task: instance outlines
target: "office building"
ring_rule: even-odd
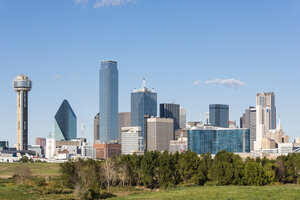
[[[101,61],[100,78],[100,142],[103,143],[116,142],[118,139],[118,83],[118,73],[117,62],[113,61]]]
[[[9,142],[7,141],[0,141],[0,151],[4,150],[9,148]]]
[[[275,95],[272,91],[271,93],[258,93],[256,96],[256,140],[254,143],[254,150],[258,151],[261,150],[261,141],[266,135],[269,131],[269,130],[276,129],[276,112],[275,99]]]
[[[209,126],[204,126],[202,127],[194,127],[188,130],[188,149],[198,154],[207,153],[215,154],[220,151],[225,150],[229,152],[240,153],[245,153],[250,152],[250,129],[240,129],[236,128],[234,129],[224,128]]]
[[[100,114],[98,113],[94,118],[94,144],[98,143],[96,142],[100,140]]]
[[[180,129],[185,129],[186,127],[187,122],[186,119],[186,108],[180,108]]]
[[[42,147],[43,148],[45,148],[46,144],[46,138],[36,138],[35,141],[35,145],[38,145]]]
[[[104,144],[94,144],[93,147],[95,149],[96,153],[96,159],[107,159],[115,157],[113,156],[117,156],[121,155],[121,144],[110,144],[106,143]]]
[[[131,125],[131,113],[129,112],[123,112],[119,113],[119,124],[118,128],[119,126],[118,142],[120,144],[122,144],[122,128],[125,127],[130,127]]]
[[[131,155],[134,153],[138,153],[142,151],[143,149],[143,141],[141,135],[141,127],[123,127],[122,130],[122,155]]]
[[[17,150],[28,150],[28,125],[29,127],[28,120],[28,94],[30,90],[31,92],[32,86],[32,81],[26,76],[22,74],[22,75],[17,76],[13,81],[13,88],[17,93],[17,142],[16,146]]]
[[[174,123],[174,129],[173,127],[174,132],[173,137],[173,141],[175,138],[175,131],[179,129],[180,129],[180,105],[171,103],[172,104],[163,103],[165,104],[160,104],[160,118],[169,118],[173,119]]]
[[[256,108],[254,107],[249,107],[249,109],[247,109],[241,118],[240,123],[240,127],[243,128],[250,129],[250,149],[253,150],[254,150],[254,141],[256,141]]]
[[[55,139],[58,140],[69,140],[76,139],[77,137],[77,118],[75,114],[68,101],[66,100],[64,100],[61,105],[55,116],[54,125],[54,131]]]
[[[187,144],[188,138],[183,136],[183,132],[181,136],[181,137],[175,140],[171,140],[170,142],[169,151],[172,153],[180,152],[181,153],[186,152],[188,148],[187,149]]]
[[[209,120],[211,125],[213,126],[227,128],[229,127],[229,106],[227,105],[217,104],[213,104],[209,106],[209,114],[210,120]]]
[[[147,129],[148,133],[147,138],[147,150],[150,151],[162,151],[169,150],[169,144],[172,139],[173,141],[173,136],[174,132],[173,127],[174,129],[174,120],[169,118],[164,118],[152,117],[154,118],[149,118],[147,121]]]
[[[143,142],[144,146],[144,150],[146,150],[147,146],[147,137],[145,134],[145,116],[153,116],[157,116],[157,93],[154,92],[154,89],[151,90],[146,87],[146,83],[144,78],[142,88],[137,90],[136,88],[132,94],[131,92],[131,126],[137,126],[141,127],[142,131]]]

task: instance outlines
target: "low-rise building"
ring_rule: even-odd
[[[142,151],[143,147],[143,139],[141,135],[141,127],[123,127],[122,130],[122,143],[121,141],[122,147],[122,154],[125,155],[130,155],[134,153]]]
[[[108,159],[118,155],[121,155],[121,144],[114,143],[116,144],[94,144],[93,147],[95,149],[96,153],[96,159]]]

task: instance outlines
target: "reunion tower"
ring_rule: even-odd
[[[17,147],[16,145],[17,150],[28,150],[28,94],[32,87],[32,81],[26,76],[22,74],[18,76],[13,80],[13,88],[17,93]]]

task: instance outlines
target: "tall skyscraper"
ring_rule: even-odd
[[[16,145],[17,150],[28,150],[28,94],[31,89],[32,89],[32,81],[26,76],[22,74],[18,76],[13,80],[13,87],[14,89],[17,93],[17,147]]]
[[[175,130],[181,129],[180,128],[180,105],[171,103],[170,104],[164,103],[165,104],[160,104],[160,118],[170,118],[174,120],[174,125],[173,132],[174,130],[173,139],[174,141],[175,137]]]
[[[95,145],[97,140],[98,142],[100,138],[100,114],[98,113],[94,118],[94,143]]]
[[[118,83],[118,76],[117,61],[101,61],[100,78],[100,143],[113,143],[117,142],[118,138]]]
[[[249,109],[247,109],[241,118],[240,126],[241,128],[245,128],[250,130],[250,150],[253,150],[254,148],[254,142],[256,139],[256,108],[254,107],[249,107]]]
[[[68,101],[66,100],[64,100],[61,105],[55,116],[54,125],[54,131],[55,139],[59,141],[62,140],[69,140],[76,139],[77,137],[77,118],[75,114]]]
[[[186,127],[186,108],[180,108],[180,129],[185,129]]]
[[[210,120],[209,120],[211,125],[213,126],[227,128],[229,127],[229,106],[227,105],[217,104],[213,104],[209,106],[209,114]]]
[[[272,92],[268,93],[258,93],[256,96],[256,140],[254,143],[254,150],[259,151],[261,148],[261,142],[262,140],[271,129],[276,129],[276,113],[275,98],[275,94]]]
[[[129,112],[122,112],[120,113],[119,114],[119,124],[118,128],[119,126],[118,139],[118,143],[121,144],[122,144],[122,128],[125,127],[130,127],[131,125],[131,113]]]
[[[137,126],[141,127],[144,147],[143,146],[143,150],[146,150],[146,146],[145,142],[147,138],[145,136],[145,125],[144,121],[146,115],[153,116],[157,116],[157,93],[154,92],[154,89],[150,90],[146,87],[146,83],[144,78],[142,88],[138,90],[135,89],[133,93],[131,93],[131,126]]]

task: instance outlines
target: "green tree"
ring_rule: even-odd
[[[152,151],[154,152],[147,152],[145,153],[141,162],[141,173],[142,175],[141,180],[145,187],[154,188],[158,186],[159,172],[159,162],[158,158],[160,153],[156,151]]]
[[[267,184],[267,177],[265,176],[263,168],[260,163],[250,158],[247,158],[244,169],[244,181],[245,185],[256,186],[261,186]]]

